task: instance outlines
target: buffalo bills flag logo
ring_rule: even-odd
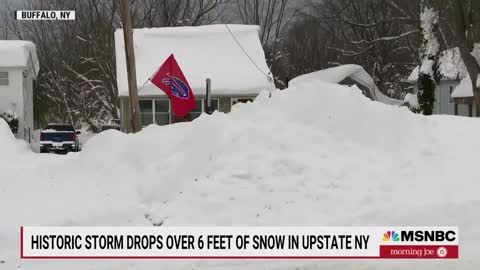
[[[162,82],[166,85],[171,85],[171,94],[175,96],[182,99],[187,99],[190,97],[190,93],[189,88],[185,82],[178,78],[170,75],[166,75],[169,77],[162,80]]]

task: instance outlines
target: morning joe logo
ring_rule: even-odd
[[[456,241],[456,232],[452,230],[445,231],[439,230],[421,230],[401,231],[397,232],[392,230],[393,231],[388,231],[384,233],[382,238],[384,242],[443,242],[447,241],[448,242],[452,242]]]

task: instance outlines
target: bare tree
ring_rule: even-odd
[[[291,22],[297,13],[297,9],[293,7],[291,0],[236,0],[235,5],[235,10],[238,14],[240,21],[244,24],[256,25],[260,26],[260,39],[266,53],[267,60],[273,73],[277,74],[281,73],[281,67],[278,65],[285,55],[282,49],[281,40],[286,33]],[[285,83],[277,75],[276,81],[282,85]]]
[[[480,69],[478,62],[471,53],[473,51],[475,42],[480,40],[478,37],[479,32],[478,28],[480,24],[480,1],[474,0],[454,0],[454,20],[456,39],[456,45],[458,46],[461,56],[466,67],[471,80],[475,103],[477,116],[480,116],[480,89],[477,85],[477,79]]]
[[[20,3],[13,0],[7,0],[3,10],[4,22],[1,26],[6,25],[9,31],[19,39],[31,40],[36,44],[41,66],[35,92],[35,115],[38,122],[47,121],[63,121],[78,124],[87,124],[94,130],[109,120],[119,118],[114,51],[114,29],[121,27],[118,2],[110,0],[26,0]],[[223,16],[225,0],[129,0],[134,27],[151,27],[207,24],[219,19]],[[37,10],[76,10],[76,21],[15,21],[12,16],[15,9]],[[38,119],[43,114],[46,119]]]
[[[5,15],[0,13],[0,36],[0,40],[7,40],[9,36],[9,34],[8,25],[4,23],[1,23],[2,22],[6,21],[5,20],[2,16],[4,16]],[[2,4],[0,4],[0,11],[3,7],[4,8]]]
[[[46,120],[59,120],[75,124],[83,122],[88,124],[93,128],[99,127],[100,123],[112,118],[118,118],[116,81],[114,59],[113,27],[112,26],[117,8],[114,1],[104,0],[88,0],[84,1],[68,0],[63,1],[57,0],[48,1],[42,0],[31,0],[24,3],[24,9],[53,9],[76,10],[76,21],[17,21],[10,19],[7,23],[11,31],[20,39],[32,40],[36,45],[41,66],[35,97],[35,104],[46,104],[40,108],[47,109]],[[6,9],[7,13],[13,14],[13,10]],[[79,96],[83,98],[83,103],[78,100]],[[36,107],[36,115],[41,114]]]
[[[418,21],[418,6],[410,1],[388,0],[327,0],[312,3],[311,11],[307,13],[305,17],[314,17],[323,27],[327,27],[331,33],[335,33],[335,40],[331,42],[329,49],[336,54],[340,54],[339,63],[359,63],[370,73],[381,89],[391,95],[392,90],[398,96],[401,89],[397,83],[418,63],[416,56],[418,48],[419,32]]]
[[[337,65],[340,60],[340,52],[328,49],[336,46],[337,32],[333,31],[318,18],[307,16],[293,23],[282,43],[282,49],[285,53],[286,61],[281,63],[282,68],[277,70],[277,76],[284,78],[292,78],[299,75],[319,70],[333,65]]]
[[[198,0],[194,1],[190,0],[130,0],[131,9],[132,11],[133,25],[136,27],[163,27],[187,25],[194,26],[199,25],[210,24],[223,18],[227,5],[225,5],[228,0]]]

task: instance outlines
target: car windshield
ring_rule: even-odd
[[[73,127],[69,125],[48,125],[46,129],[48,130],[51,129],[49,130],[62,131],[75,131]]]

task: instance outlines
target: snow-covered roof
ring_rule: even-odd
[[[162,91],[148,81],[149,77],[153,75],[169,56],[173,53],[184,73],[195,94],[200,95],[205,94],[206,78],[212,79],[212,95],[237,95],[258,94],[261,90],[273,90],[274,86],[259,37],[259,27],[251,25],[227,25],[207,25],[209,26],[185,27],[153,28],[135,29],[133,35],[135,51],[137,81],[140,96],[165,95]],[[128,96],[128,86],[123,33],[123,29],[116,29],[115,38],[117,77],[119,96]]]
[[[401,105],[403,101],[390,98],[379,91],[373,79],[365,70],[362,66],[353,64],[348,64],[322,70],[299,76],[291,80],[289,83],[290,86],[294,86],[301,83],[303,81],[310,81],[316,79],[326,82],[338,84],[347,78],[350,78],[356,81],[369,88],[372,92],[372,96],[378,101],[386,104],[395,105]]]
[[[467,71],[460,53],[458,47],[456,47],[443,51],[439,59],[439,70],[442,76],[442,79],[453,80],[462,79],[465,75]],[[418,80],[419,72],[419,67],[416,67],[411,73],[408,78],[408,81],[412,82],[416,82]],[[474,51],[474,57],[477,53],[476,59],[480,59],[480,44],[476,44]]]
[[[343,65],[329,68],[302,75],[295,78],[290,81],[289,85],[295,85],[299,81],[315,79],[319,79],[322,81],[332,83],[339,83],[348,77],[354,74],[366,72],[361,66],[352,64]],[[367,83],[373,83],[374,84],[373,80],[368,74]]]
[[[0,40],[0,67],[30,67],[34,69],[33,72],[36,77],[39,71],[39,62],[37,56],[36,50],[36,46],[32,42],[28,41],[18,40]]]
[[[473,90],[470,83],[467,82],[470,80],[467,70],[460,53],[458,47],[456,47],[443,51],[439,60],[439,70],[442,76],[442,80],[460,80],[460,84],[456,86],[451,96],[455,98],[465,97],[469,97],[473,96]],[[416,67],[411,73],[406,81],[413,83],[417,82],[419,74],[419,67]],[[480,64],[480,43],[476,43],[474,47],[472,54]],[[477,86],[480,86],[480,78],[477,78]]]
[[[462,79],[461,79],[459,84],[455,86],[455,88],[451,95],[452,98],[456,98],[473,97],[474,95],[472,87],[472,83],[469,75],[467,73],[467,76]],[[476,86],[480,88],[480,73],[477,77]]]

